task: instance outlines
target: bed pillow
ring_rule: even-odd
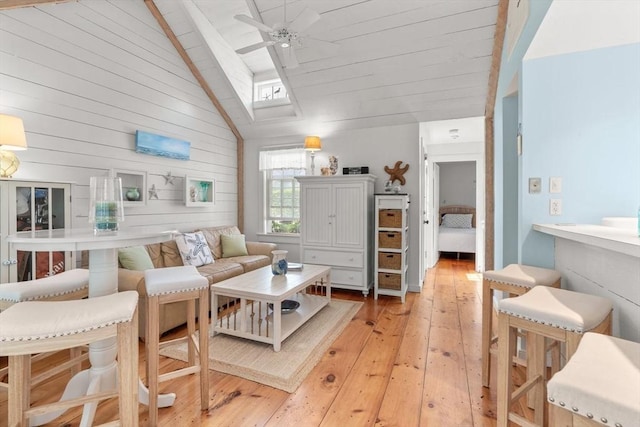
[[[126,269],[130,270],[143,271],[147,269],[153,269],[154,267],[153,263],[147,251],[141,246],[136,246],[132,247],[127,247],[118,249],[118,258],[121,265]]]
[[[442,226],[449,228],[472,228],[472,214],[445,214],[443,219]]]
[[[200,266],[213,263],[214,261],[211,251],[202,232],[196,232],[194,233],[184,233],[175,239],[184,265]]]
[[[245,241],[245,236],[241,234],[225,235],[224,234],[220,236],[221,240],[222,252],[222,257],[224,258],[238,256],[243,256],[248,255],[248,253]]]

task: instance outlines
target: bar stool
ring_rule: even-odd
[[[561,283],[561,274],[555,270],[519,264],[511,264],[500,270],[491,270],[483,273],[482,323],[482,384],[485,388],[490,386],[491,346],[497,339],[493,334],[493,295],[495,291],[503,291],[512,296],[521,296],[535,286],[547,286],[559,288]]]
[[[158,389],[160,383],[166,381],[199,372],[200,380],[201,410],[209,409],[208,341],[209,288],[208,279],[199,274],[195,266],[180,266],[145,270],[145,277],[147,300],[146,346],[147,378],[149,393],[149,425],[157,426],[158,410]],[[159,331],[159,305],[178,301],[187,301],[187,336],[172,340],[160,342]],[[186,340],[188,349],[188,366],[168,373],[159,374],[159,352],[162,347]],[[196,335],[196,299],[199,303],[199,320],[198,327],[199,339]],[[195,356],[199,354],[199,361]]]
[[[550,404],[550,425],[575,426],[588,426],[605,425],[619,427],[640,426],[640,344],[638,343],[596,333],[585,333],[574,355],[564,368],[553,376],[547,385],[548,400]]]
[[[138,375],[137,310],[138,294],[134,290],[100,297],[70,301],[31,301],[15,304],[0,314],[0,356],[8,356],[9,370],[9,426],[28,426],[30,416],[65,409],[119,396],[119,418],[122,426],[138,426]],[[118,368],[118,389],[44,405],[31,406],[31,369],[30,356],[35,353],[61,350],[117,336]]]
[[[74,300],[88,297],[89,269],[75,269],[38,279],[28,281],[4,283],[0,284],[0,312],[17,303],[27,301],[41,301]],[[66,369],[71,368],[72,376],[80,371],[82,361],[89,359],[86,352],[82,356],[82,347],[70,348],[70,359],[76,361],[73,364],[69,362],[61,364],[47,371],[47,375],[41,375],[32,380],[32,387]],[[32,363],[52,355],[55,352],[46,352],[32,356]],[[8,372],[8,366],[0,369],[0,379],[4,379]],[[0,387],[8,388],[8,383],[0,381]]]
[[[497,402],[497,425],[507,427],[509,420],[522,425],[545,425],[544,409],[546,389],[546,349],[544,343],[545,337],[566,344],[566,359],[569,360],[575,352],[583,333],[589,331],[610,334],[612,305],[608,299],[587,294],[543,286],[537,286],[521,296],[501,300],[498,309],[498,379]],[[517,328],[528,333],[527,381],[515,391],[511,372],[511,357],[515,349]],[[530,391],[534,412],[534,424],[510,410],[511,404]]]

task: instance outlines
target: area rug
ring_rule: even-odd
[[[284,341],[279,352],[274,352],[272,345],[217,333],[210,341],[209,348],[209,369],[237,376],[289,392],[294,392],[323,356],[325,352],[348,324],[364,303],[332,299],[330,304],[326,306]],[[186,342],[162,348],[161,355],[176,359],[186,361]]]

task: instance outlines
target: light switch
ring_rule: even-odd
[[[529,178],[529,193],[532,194],[537,194],[541,192],[541,178],[537,177],[531,177],[533,178]]]
[[[561,193],[562,191],[562,178],[560,177],[550,177],[549,182],[549,192],[552,193]]]

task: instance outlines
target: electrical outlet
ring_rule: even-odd
[[[549,212],[550,215],[554,216],[558,216],[562,214],[562,200],[560,199],[550,199]]]

